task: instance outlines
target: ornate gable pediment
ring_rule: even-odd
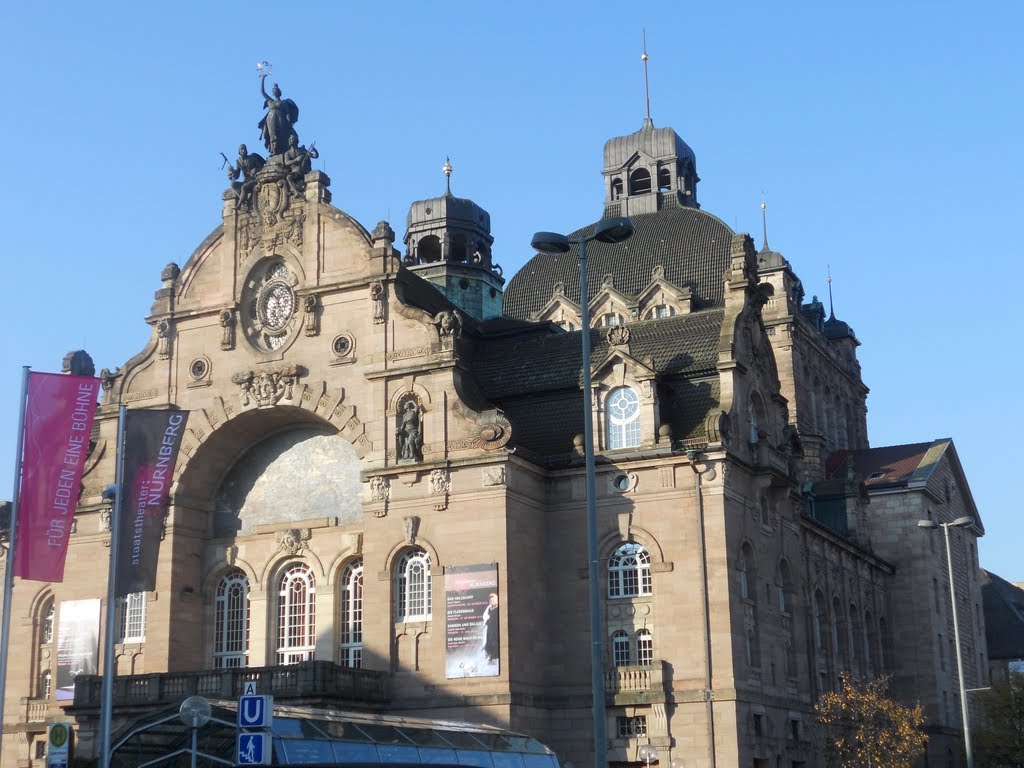
[[[639,309],[639,318],[644,319],[653,319],[648,316],[653,308],[659,306],[668,306],[673,308],[676,314],[689,314],[692,310],[692,292],[689,286],[678,286],[664,278],[664,267],[659,265],[652,270],[652,280],[638,295],[636,303]]]
[[[581,324],[581,308],[579,304],[570,300],[565,295],[563,282],[557,282],[554,287],[551,298],[531,319],[540,322],[550,322],[560,325],[568,330],[574,330],[579,328]]]

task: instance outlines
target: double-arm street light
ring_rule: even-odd
[[[955,648],[960,694],[961,711],[967,768],[973,768],[973,757],[970,736],[968,705],[964,681],[964,677],[954,577],[949,532],[950,527],[967,527],[974,524],[974,518],[970,516],[962,516],[948,523],[938,523],[932,520],[919,520],[918,527],[930,529],[942,528],[944,535],[952,609]]]
[[[590,313],[587,280],[587,242],[595,241],[612,244],[619,243],[629,238],[635,229],[629,218],[607,218],[597,223],[591,235],[574,238],[551,232],[536,232],[531,241],[531,246],[539,252],[567,254],[573,245],[578,246],[579,259],[584,420],[585,490],[588,531],[589,590],[591,637],[592,693],[595,768],[606,768],[607,754],[603,665],[603,634],[601,628],[599,570],[596,507],[596,490],[592,414],[593,399],[591,375]]]

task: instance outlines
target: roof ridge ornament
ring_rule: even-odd
[[[442,170],[446,178],[446,196],[451,196],[450,180],[453,170],[453,168],[450,162],[450,157],[446,156],[446,161],[442,168]]]
[[[643,27],[643,51],[641,57],[643,63],[644,75],[646,115],[644,124],[645,128],[649,124],[653,127],[650,111],[649,84],[648,73],[648,56],[646,46],[646,31]]]

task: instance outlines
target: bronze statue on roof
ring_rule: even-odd
[[[298,108],[293,100],[282,98],[282,93],[279,85],[275,84],[270,95],[265,88],[265,81],[268,73],[264,72],[260,77],[261,81],[261,92],[264,98],[264,107],[268,110],[258,124],[265,147],[271,155],[282,154],[288,149],[290,136],[297,136],[294,126],[298,119]]]

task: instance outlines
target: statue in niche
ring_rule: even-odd
[[[396,431],[396,438],[397,456],[400,461],[422,461],[422,450],[423,440],[421,428],[420,409],[416,400],[408,399],[399,407]]]
[[[297,135],[293,133],[288,140],[288,149],[284,154],[283,160],[287,169],[286,182],[292,195],[300,197],[305,193],[305,175],[311,171],[311,159],[317,159],[319,155],[314,143],[308,150],[299,144]]]
[[[271,94],[266,93],[265,84],[267,73],[262,73],[261,78],[261,92],[264,98],[264,107],[268,110],[258,124],[265,147],[271,155],[283,154],[289,146],[290,137],[298,137],[293,126],[298,121],[298,106],[290,99],[283,99],[281,91],[278,85],[274,84]]]

